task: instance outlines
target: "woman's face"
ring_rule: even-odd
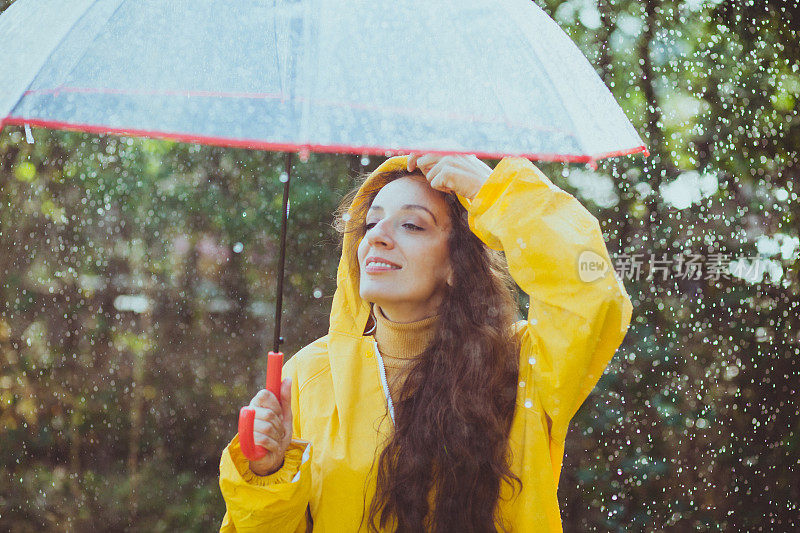
[[[358,257],[360,272],[360,295],[365,300],[377,304],[391,321],[410,322],[436,314],[443,297],[445,286],[452,272],[449,259],[448,241],[451,225],[444,194],[431,188],[425,178],[409,176],[392,181],[379,191],[366,215],[366,233],[359,244]]]

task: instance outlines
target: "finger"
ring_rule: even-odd
[[[273,410],[268,408],[264,408],[256,406],[254,407],[255,411],[255,420],[261,420],[265,422],[271,422],[282,425],[283,423],[282,419],[282,415],[280,411],[277,412]]]
[[[266,421],[258,419],[254,421],[254,431],[270,436],[278,442],[283,442],[285,435],[285,428],[281,421],[270,420]]]
[[[418,168],[429,170],[439,159],[441,157],[434,154],[424,154],[417,157],[416,164]]]
[[[487,170],[491,173],[492,168],[476,156],[473,154],[468,154],[456,162],[455,160],[453,165],[464,171],[480,174],[484,174]]]
[[[430,182],[438,175],[448,166],[449,162],[444,159],[440,160],[430,168],[426,176]]]
[[[282,409],[283,427],[285,433],[284,437],[291,438],[292,434],[293,414],[292,416],[291,399],[292,382],[291,378],[283,380],[281,388]]]
[[[253,398],[250,403],[250,407],[268,407],[268,398],[270,394],[266,389],[261,389]]]
[[[434,154],[426,154],[419,157],[416,162],[416,166],[426,174],[442,157],[442,156]]]
[[[274,439],[268,435],[258,432],[254,432],[254,443],[265,448],[269,451],[273,453],[279,453],[281,450],[279,443]]]
[[[480,162],[475,155],[468,154],[458,154],[450,157],[450,161],[451,165],[456,168],[463,170],[467,170],[474,167],[476,161]]]
[[[412,172],[416,168],[417,160],[419,156],[419,154],[412,153],[408,155],[407,164],[407,168],[408,172]]]
[[[264,389],[262,389],[252,398],[249,404],[250,407],[255,407],[260,405],[262,397],[268,392]]]
[[[251,402],[251,406],[257,407],[268,408],[272,409],[277,412],[281,412],[280,404],[275,396],[272,392],[265,389],[262,389],[254,398],[255,403]]]
[[[442,172],[430,182],[430,186],[434,189],[443,192],[447,193],[452,192],[450,188],[446,185],[446,175]]]
[[[452,169],[448,160],[443,159],[434,165],[426,175],[429,181],[431,187],[437,190],[445,192],[450,192],[450,182],[452,171]]]

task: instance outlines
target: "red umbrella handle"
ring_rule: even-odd
[[[248,460],[253,461],[263,458],[266,454],[266,449],[254,444],[254,425],[255,411],[252,407],[246,406],[240,409],[238,425],[238,432],[241,451]],[[281,387],[281,374],[283,363],[283,353],[270,351],[268,354],[268,363],[266,379],[266,389],[273,393],[280,403],[281,399],[280,391]]]

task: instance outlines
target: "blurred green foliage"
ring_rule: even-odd
[[[596,172],[558,164],[540,164],[559,186],[575,194],[601,221],[612,255],[645,253],[642,275],[623,280],[636,306],[629,334],[598,387],[572,422],[559,492],[566,531],[761,530],[789,531],[800,527],[799,304],[798,217],[800,58],[797,5],[784,1],[550,0],[539,2],[578,43],[645,138],[653,156],[604,161]],[[205,531],[217,528],[225,508],[216,485],[220,452],[235,432],[237,412],[263,382],[264,357],[272,342],[283,154],[34,129],[35,144],[27,144],[22,128],[6,127],[0,133],[0,502],[0,525],[14,531],[68,530]],[[338,258],[332,213],[357,172],[376,168],[380,158],[315,154],[294,166],[283,326],[287,356],[326,332]],[[750,278],[651,276],[647,258],[689,253],[759,257],[772,269]],[[679,207],[664,191],[687,176],[710,177],[717,186]]]

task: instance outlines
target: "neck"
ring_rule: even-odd
[[[425,307],[421,307],[418,305],[411,307],[406,307],[402,305],[382,305],[374,304],[374,309],[380,309],[384,317],[392,322],[402,324],[415,322],[435,316],[438,316],[438,309],[441,302],[441,298],[432,298]]]

